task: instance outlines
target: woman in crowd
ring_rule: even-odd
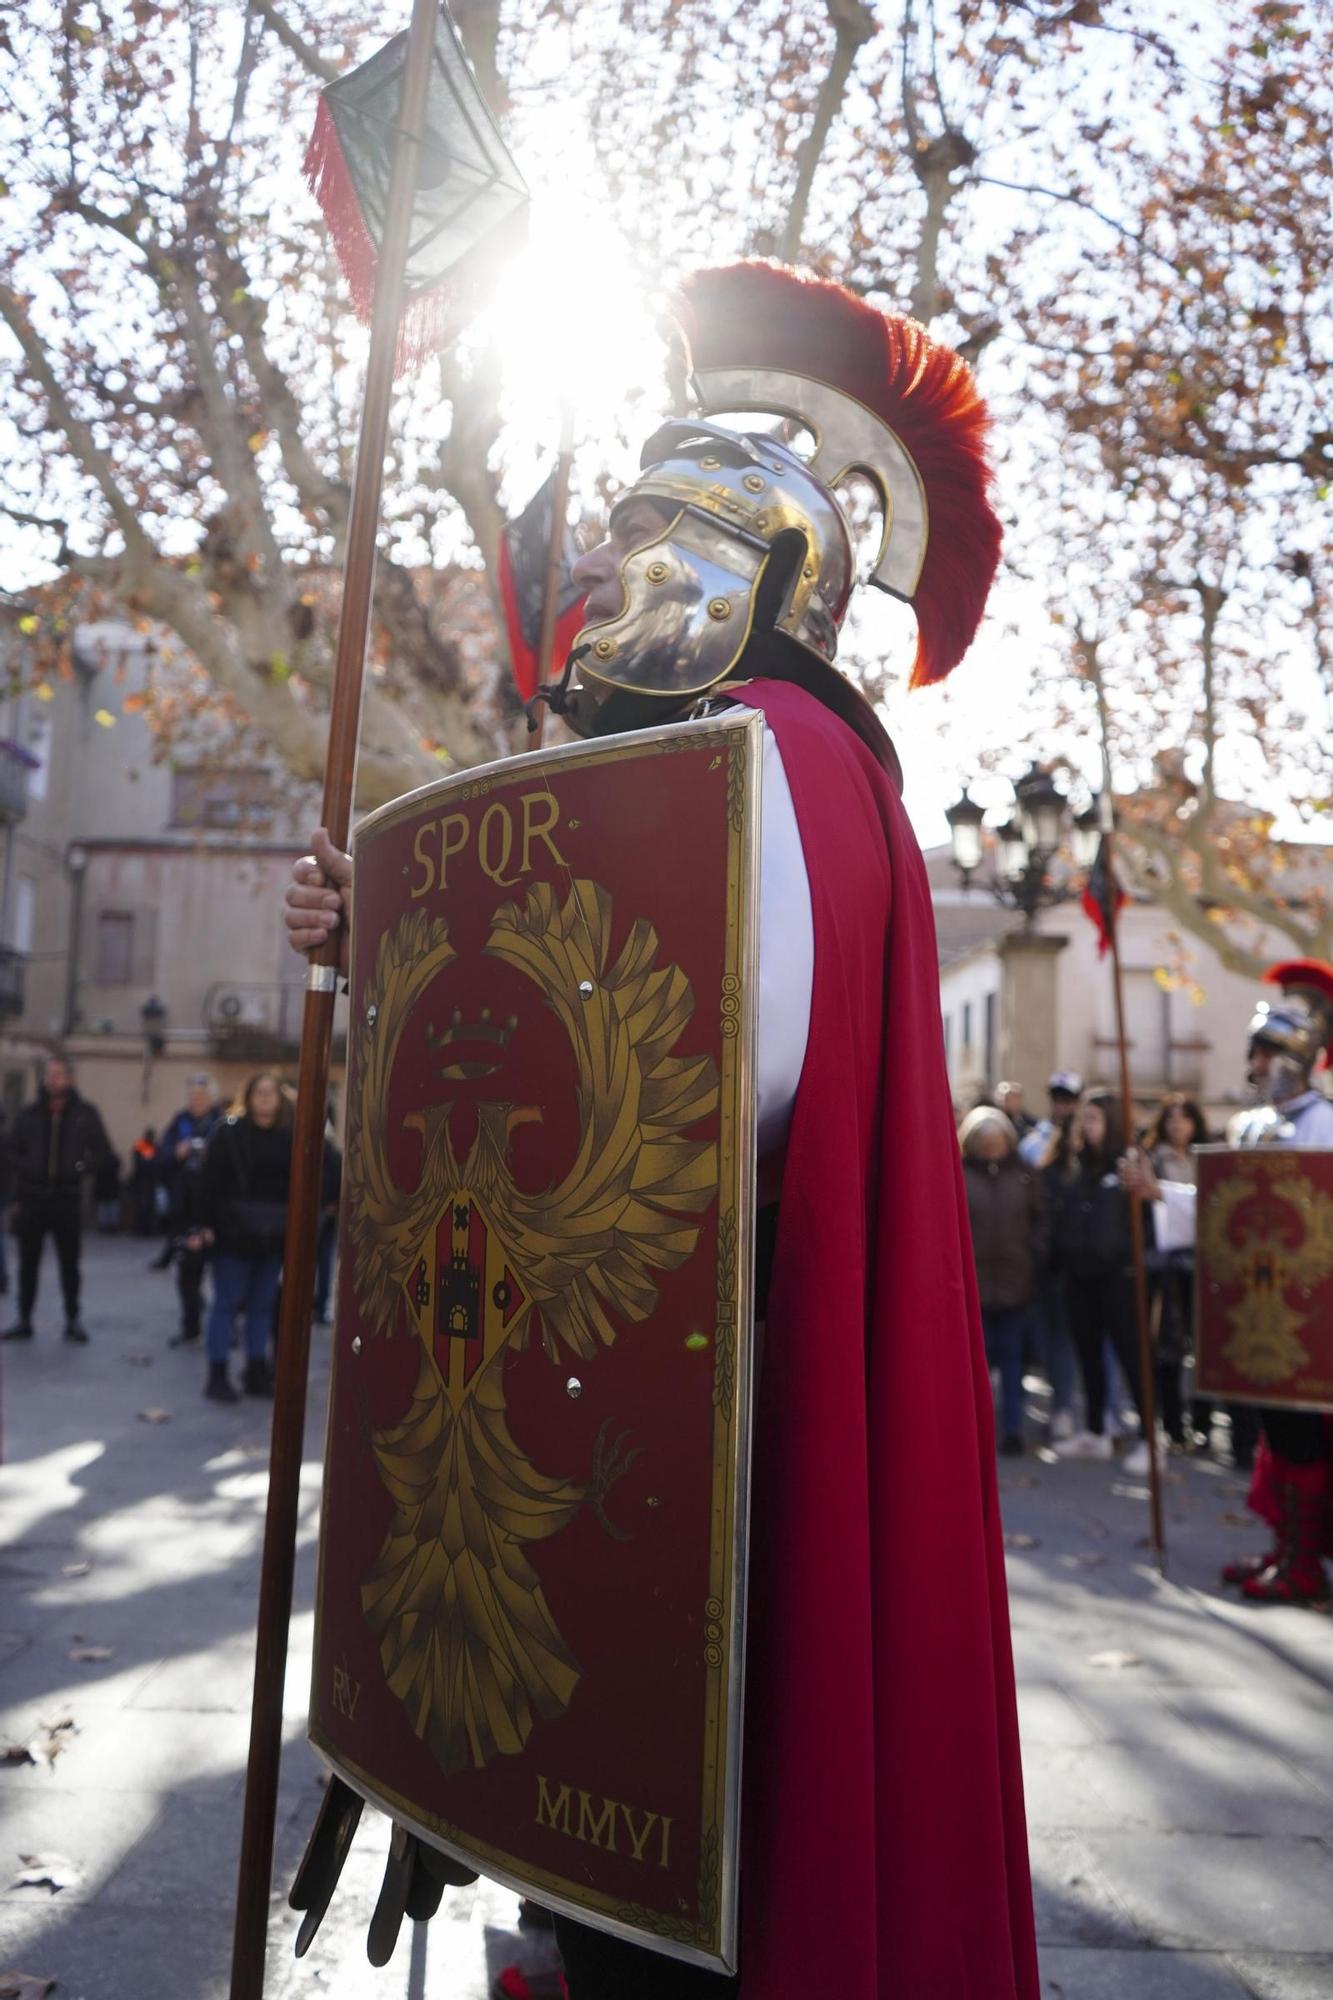
[[[1024,1333],[1046,1254],[1047,1224],[1038,1175],[1018,1158],[1018,1136],[1008,1116],[993,1107],[980,1106],[965,1117],[959,1132],[987,1356],[1001,1376],[1001,1452],[1011,1456],[1022,1455],[1023,1402],[1022,1393]]]
[[[1164,1427],[1173,1442],[1182,1446],[1187,1442],[1181,1378],[1183,1364],[1191,1346],[1194,1262],[1193,1249],[1149,1253],[1158,1410]],[[1198,1169],[1191,1148],[1210,1142],[1206,1122],[1198,1105],[1178,1092],[1165,1098],[1142,1144],[1159,1179],[1195,1184]]]
[[[1051,1185],[1057,1202],[1052,1227],[1064,1278],[1070,1330],[1082,1375],[1086,1407],[1086,1428],[1053,1447],[1061,1457],[1111,1458],[1113,1446],[1106,1432],[1106,1375],[1104,1348],[1108,1342],[1142,1415],[1128,1197],[1118,1181],[1118,1163],[1125,1149],[1119,1104],[1110,1092],[1093,1089],[1084,1094],[1076,1114],[1067,1168]],[[1146,1438],[1125,1461],[1128,1472],[1148,1470]]]
[[[246,1394],[265,1396],[273,1394],[269,1346],[281,1269],[292,1156],[292,1113],[289,1099],[275,1073],[263,1070],[249,1079],[240,1102],[215,1129],[207,1144],[200,1175],[198,1210],[201,1227],[187,1241],[188,1247],[211,1247],[213,1254],[213,1296],[206,1327],[208,1374],[204,1394],[215,1401],[236,1402],[239,1394],[228,1376],[227,1363],[237,1317],[243,1315],[246,1351],[243,1387]]]

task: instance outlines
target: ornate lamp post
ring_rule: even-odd
[[[144,1056],[142,1086],[142,1100],[147,1103],[153,1061],[163,1053],[166,1045],[165,1027],[169,1009],[154,992],[140,1007],[140,1017],[144,1039]]]
[[[1014,803],[1009,817],[995,832],[995,868],[984,884],[998,903],[1023,914],[1025,931],[1033,931],[1040,911],[1066,901],[1077,892],[1075,882],[1052,875],[1052,864],[1061,848],[1067,846],[1079,872],[1091,865],[1098,841],[1096,804],[1076,816],[1070,810],[1068,799],[1049,771],[1035,763],[1014,785]],[[966,890],[983,857],[983,811],[965,789],[960,799],[945,815],[950,828],[954,864]]]

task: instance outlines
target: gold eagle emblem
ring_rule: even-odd
[[[1295,1164],[1269,1154],[1222,1179],[1201,1211],[1198,1229],[1199,1269],[1212,1281],[1242,1288],[1238,1299],[1225,1312],[1233,1331],[1221,1353],[1241,1377],[1259,1389],[1270,1389],[1297,1374],[1309,1361],[1309,1351],[1299,1337],[1309,1317],[1292,1299],[1293,1290],[1308,1295],[1333,1272],[1333,1200],[1307,1176],[1289,1170]]]
[[[371,1432],[373,1456],[394,1508],[385,1539],[360,1594],[390,1688],[446,1773],[522,1750],[536,1719],[563,1714],[580,1679],[524,1548],[556,1535],[585,1504],[597,1509],[629,1461],[600,1440],[590,1483],[582,1484],[538,1470],[509,1434],[502,1373],[506,1354],[527,1344],[536,1325],[547,1356],[589,1358],[616,1339],[619,1326],[648,1319],[658,1301],[658,1278],[690,1257],[719,1176],[716,1143],[685,1136],[718,1107],[718,1077],[712,1058],[674,1053],[695,1006],[690,983],[677,964],[658,965],[659,941],[650,922],[635,920],[613,960],[611,895],[592,881],[577,879],[562,904],[548,883],[494,910],[485,951],[530,979],[560,1022],[576,1056],[579,1141],[567,1173],[533,1196],[515,1186],[508,1161],[511,1130],[540,1112],[499,1102],[479,1106],[475,1136],[461,1164],[450,1137],[451,1101],[412,1112],[404,1122],[421,1135],[421,1170],[414,1190],[397,1184],[385,1146],[389,1084],[404,1026],[432,981],[456,958],[445,920],[409,912],[381,940],[356,1031],[356,1082],[348,1113],[348,1198],[354,1286],[366,1333],[387,1338],[404,1317],[422,1349],[412,1402],[397,1423]]]

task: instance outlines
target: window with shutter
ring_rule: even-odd
[[[94,937],[94,959],[93,980],[100,985],[125,985],[131,983],[133,973],[135,920],[133,912],[121,910],[101,910],[96,913]]]
[[[139,985],[154,985],[157,979],[157,943],[158,909],[152,906],[141,906],[134,911],[132,970],[132,983]]]

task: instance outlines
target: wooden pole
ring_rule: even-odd
[[[310,954],[303,1019],[279,1328],[268,1497],[258,1607],[254,1686],[230,1986],[230,2000],[262,2000],[296,1533],[333,1019],[337,982],[338,937]],[[437,0],[413,0],[401,102],[378,265],[365,389],[352,492],[321,816],[334,845],[346,848],[350,826],[385,453],[402,304],[403,278],[437,14]]]
[[[536,667],[536,683],[539,688],[551,680],[554,643],[558,617],[561,566],[567,525],[568,501],[573,451],[573,408],[567,404],[563,416],[558,458],[553,488],[551,529]],[[543,741],[547,709],[543,703],[537,710],[537,726],[529,747],[540,748]]]
[[[1137,1195],[1129,1195],[1129,1203],[1143,1430],[1148,1445],[1151,1545],[1159,1573],[1165,1574],[1166,1558],[1160,1468],[1158,1460],[1156,1380],[1149,1311],[1142,1203]],[[1101,797],[1103,860],[1109,883],[1106,917],[1112,965],[1120,1096],[1126,1147],[1133,1147],[1135,1140],[1134,1106],[1126,1031],[1114,857],[1114,821],[1108,773]]]

